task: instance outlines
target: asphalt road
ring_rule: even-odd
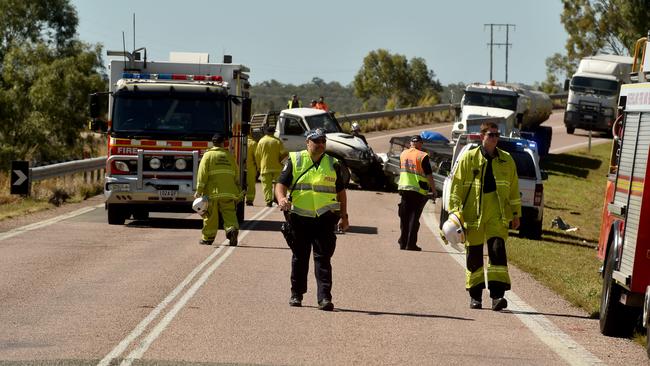
[[[9,364],[143,364],[262,364],[269,365],[428,364],[572,365],[593,364],[635,365],[648,363],[644,349],[630,340],[604,337],[598,331],[598,323],[512,266],[513,291],[507,294],[510,305],[507,311],[470,310],[464,286],[463,253],[441,243],[437,235],[437,207],[429,203],[423,216],[419,242],[424,252],[401,252],[396,244],[399,228],[396,194],[353,190],[348,192],[351,229],[338,237],[334,265],[334,312],[320,312],[316,307],[315,282],[310,272],[309,289],[301,308],[288,307],[291,254],[278,230],[283,217],[277,209],[257,206],[248,208],[238,247],[222,246],[226,236],[220,231],[214,246],[198,246],[201,223],[196,215],[159,214],[149,221],[128,221],[126,226],[108,226],[100,196],[83,203],[0,223],[0,365]],[[565,136],[555,113],[548,123],[554,126],[553,151],[586,143],[586,135]],[[369,141],[377,152],[385,151],[389,136],[413,133],[418,129],[368,134]],[[259,183],[256,204],[262,204]]]

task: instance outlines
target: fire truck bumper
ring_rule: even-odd
[[[122,205],[145,210],[151,212],[192,212],[191,205],[194,199],[194,192],[191,180],[177,179],[144,179],[139,189],[137,177],[133,176],[124,176],[116,177],[112,177],[106,177],[105,182],[104,191],[107,205]]]

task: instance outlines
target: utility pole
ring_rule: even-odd
[[[509,28],[517,26],[513,24],[506,24],[488,23],[483,26],[490,26],[490,42],[486,45],[490,46],[490,80],[493,80],[493,46],[505,46],[506,55],[505,62],[505,82],[508,83],[508,48],[513,45],[509,41]],[[493,37],[494,27],[497,27],[498,30],[504,27],[506,28],[506,39],[505,43],[495,43]]]

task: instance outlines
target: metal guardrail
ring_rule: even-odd
[[[436,112],[448,110],[453,110],[460,105],[456,103],[454,104],[440,104],[432,106],[422,107],[416,107],[399,109],[382,111],[369,112],[350,114],[346,114],[335,117],[341,122],[351,122],[355,121],[373,119],[387,117],[393,117],[402,115],[417,114]]]
[[[100,170],[105,169],[106,157],[99,157],[97,158],[86,159],[48,165],[40,167],[30,168],[30,177],[32,181],[36,181],[53,178],[84,172]]]

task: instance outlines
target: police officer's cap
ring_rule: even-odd
[[[411,137],[411,142],[421,142],[423,141],[421,137],[422,136],[416,135],[415,135]]]
[[[307,139],[312,140],[320,139],[321,138],[326,139],[326,134],[324,130],[320,128],[316,128],[318,129],[313,129],[306,132],[305,135]]]

